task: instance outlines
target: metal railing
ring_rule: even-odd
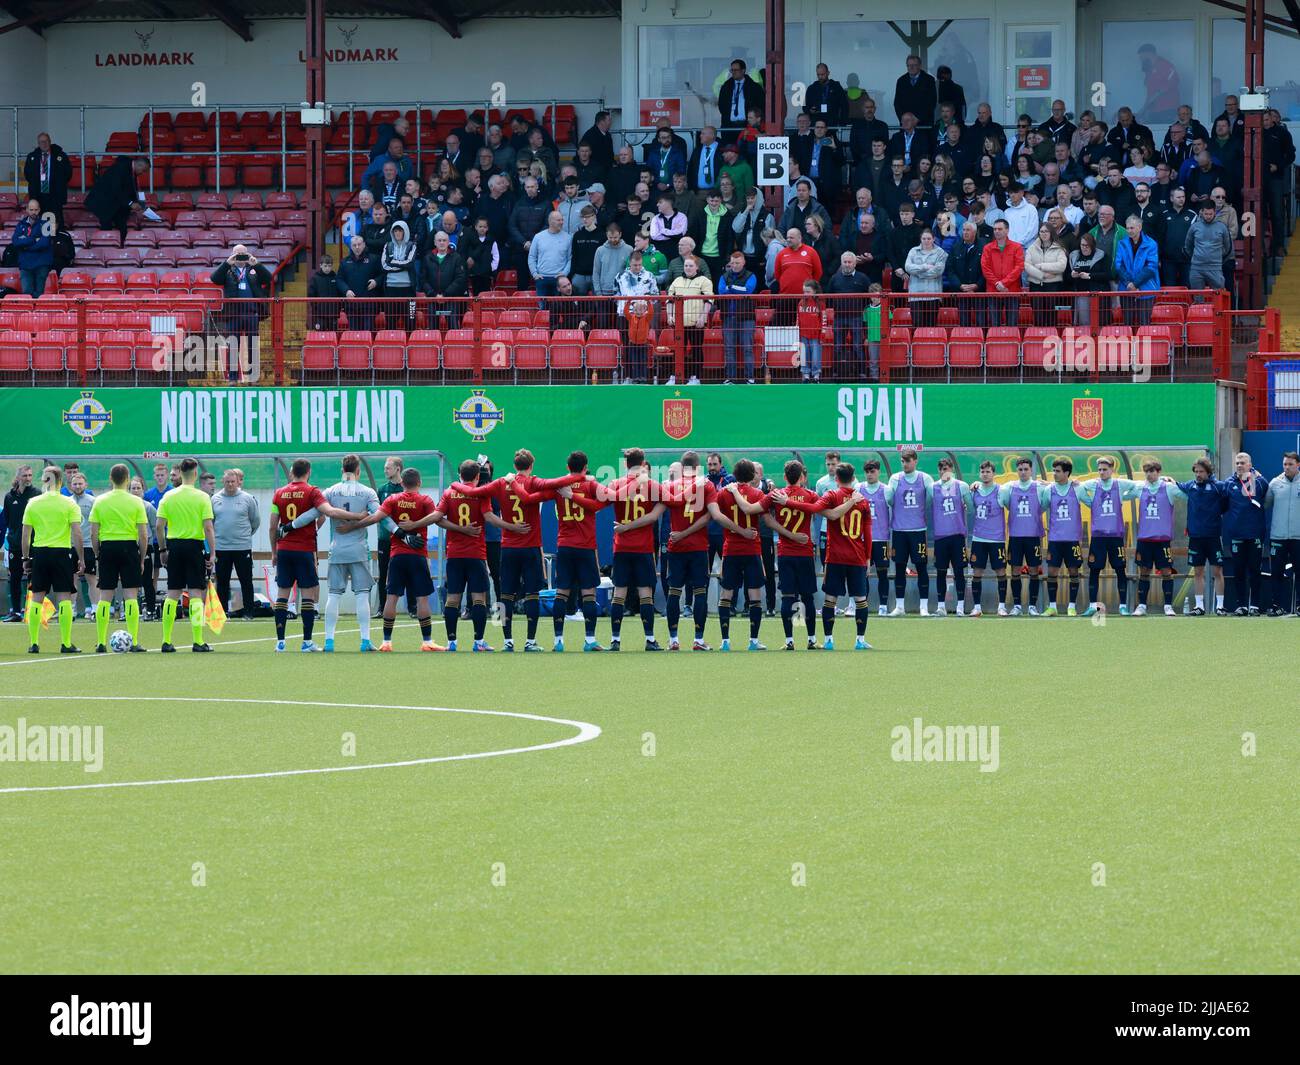
[[[394,295],[379,288],[327,300],[284,296],[259,300],[224,299],[217,286],[199,281],[191,290],[178,284],[106,295],[96,291],[0,301],[0,376],[13,383],[294,384],[360,379],[449,382],[696,383],[731,381],[921,382],[1202,381],[1231,378],[1238,363],[1246,377],[1246,360],[1234,354],[1233,332],[1254,316],[1227,310],[1225,292],[1166,290],[1139,295],[1105,292],[758,295],[567,296],[549,292],[489,290],[477,296]],[[1276,311],[1262,333],[1276,335]],[[1252,349],[1261,349],[1261,329],[1256,327]],[[217,360],[237,352],[238,366]]]

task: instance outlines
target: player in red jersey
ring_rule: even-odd
[[[742,458],[733,467],[734,481],[720,491],[718,504],[723,514],[731,519],[738,531],[724,527],[722,578],[720,584],[719,617],[722,634],[721,651],[730,651],[729,626],[735,592],[744,585],[748,605],[750,624],[749,651],[767,650],[759,640],[762,617],[761,598],[766,585],[757,526],[760,516],[770,508],[770,498],[756,486],[757,472],[754,462]]]
[[[486,642],[488,576],[486,543],[483,537],[484,527],[489,524],[520,536],[530,534],[532,526],[527,523],[509,522],[494,513],[488,497],[471,497],[453,486],[442,493],[435,512],[414,525],[437,523],[447,530],[446,545],[447,572],[445,589],[444,614],[448,635],[448,651],[455,651],[457,626],[463,594],[468,590],[471,598],[471,616],[474,633],[473,651],[478,652],[494,651]],[[467,460],[459,466],[459,484],[466,486],[476,482],[480,473],[479,462]]]
[[[651,484],[643,450],[633,447],[625,452],[624,458],[627,469],[625,476],[606,487],[596,486],[595,496],[613,501],[615,509],[615,529],[612,577],[614,587],[611,611],[611,652],[621,648],[621,629],[628,589],[635,588],[639,599],[639,611],[645,634],[645,651],[663,651],[654,635],[655,615],[653,594],[656,577],[655,556],[655,524],[665,508],[653,498],[658,494],[658,486]]]
[[[514,473],[482,485],[453,484],[451,488],[472,498],[488,497],[497,501],[502,514],[517,526],[527,526],[529,531],[523,534],[503,529],[501,545],[500,584],[496,592],[503,605],[504,652],[514,651],[512,624],[517,602],[521,604],[527,619],[527,635],[524,652],[541,652],[536,640],[539,617],[539,592],[546,585],[541,543],[541,502],[556,499],[556,490],[585,480],[585,473],[572,473],[562,478],[546,479],[533,476],[534,456],[527,449],[520,449],[514,456]]]
[[[405,594],[408,605],[414,605],[421,631],[423,652],[441,652],[447,649],[433,641],[431,611],[429,600],[433,587],[428,564],[426,525],[436,523],[430,521],[436,510],[433,500],[421,492],[421,475],[416,468],[405,468],[401,476],[402,491],[386,497],[376,512],[358,520],[336,524],[336,532],[345,533],[364,528],[388,518],[398,524],[398,531],[392,535],[383,613],[383,639],[379,651],[391,652],[398,600]],[[444,529],[448,525],[438,522]]]
[[[701,474],[699,454],[688,450],[680,459],[680,477],[661,485],[661,503],[669,509],[670,535],[666,549],[668,568],[667,612],[670,651],[679,650],[678,628],[683,590],[691,588],[695,635],[692,649],[702,651],[712,650],[703,638],[708,614],[708,531],[710,519],[738,534],[741,528],[726,517],[719,505],[717,488]]]
[[[809,513],[822,513],[826,520],[827,545],[824,581],[823,625],[826,632],[825,649],[832,650],[836,600],[846,594],[853,596],[856,606],[857,650],[870,650],[865,638],[868,613],[867,567],[870,558],[871,527],[869,502],[854,489],[854,466],[842,462],[835,468],[836,485],[812,503],[793,498],[786,492],[772,493],[773,502]]]
[[[277,589],[274,616],[277,640],[276,651],[284,652],[288,610],[288,599],[294,584],[298,585],[299,607],[303,630],[302,652],[313,652],[318,650],[312,639],[316,613],[315,606],[319,582],[316,564],[317,530],[315,523],[299,528],[293,528],[293,520],[313,507],[322,515],[337,519],[355,517],[350,512],[330,505],[320,489],[308,483],[311,470],[310,461],[301,458],[294,461],[290,469],[291,482],[274,491],[271,507],[272,562],[275,567]]]
[[[557,490],[556,514],[558,523],[557,548],[555,560],[554,652],[564,652],[563,629],[572,594],[577,591],[585,625],[584,652],[602,652],[606,649],[596,641],[597,608],[595,594],[600,580],[596,536],[596,512],[612,504],[610,500],[598,498],[596,482],[587,478],[588,458],[584,452],[574,451],[568,457],[566,465],[571,474],[582,474],[584,481]]]
[[[785,637],[785,650],[794,651],[793,629],[796,603],[801,603],[807,630],[807,650],[816,650],[816,574],[813,543],[809,533],[811,522],[808,514],[791,506],[774,504],[774,509],[763,515],[763,521],[778,533],[777,551],[781,598],[781,616]],[[787,485],[784,491],[788,497],[811,503],[818,499],[818,495],[807,487],[807,469],[799,460],[790,460],[785,464],[784,474]]]

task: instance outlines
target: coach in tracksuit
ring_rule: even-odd
[[[232,467],[223,473],[223,490],[213,495],[215,547],[215,573],[218,596],[225,611],[229,612],[231,575],[233,568],[241,587],[243,616],[249,620],[254,616],[255,598],[253,576],[252,538],[260,526],[260,513],[256,497],[242,489],[243,474],[241,470]]]
[[[1269,483],[1253,468],[1250,454],[1242,452],[1236,455],[1234,461],[1234,475],[1225,482],[1227,504],[1223,527],[1230,546],[1238,606],[1234,612],[1235,616],[1259,616],[1262,545],[1267,530],[1265,506]]]
[[[1212,463],[1208,458],[1202,458],[1193,463],[1194,478],[1177,483],[1187,499],[1186,523],[1188,539],[1188,564],[1193,568],[1193,590],[1196,585],[1196,569],[1204,567],[1204,594],[1196,594],[1193,615],[1202,617],[1210,608],[1219,616],[1225,616],[1222,591],[1215,595],[1215,568],[1222,572],[1225,564],[1222,550],[1223,514],[1226,498],[1226,484],[1214,479]]]
[[[1286,568],[1289,563],[1293,568],[1293,577],[1300,574],[1300,456],[1295,452],[1286,452],[1283,457],[1283,471],[1269,483],[1265,501],[1265,510],[1271,510],[1270,537],[1271,544],[1270,563],[1273,593],[1270,616],[1283,616],[1290,598],[1286,583]],[[1293,603],[1293,611],[1300,617],[1300,601]]]

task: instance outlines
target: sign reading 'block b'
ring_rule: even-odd
[[[761,186],[786,186],[789,182],[789,137],[778,137],[762,136],[757,139],[757,184]]]

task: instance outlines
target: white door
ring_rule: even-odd
[[[1028,114],[1036,125],[1049,117],[1052,99],[1063,96],[1062,77],[1064,66],[1059,50],[1061,33],[1058,25],[1010,24],[1007,28],[1007,55],[1006,119],[1012,126],[1020,114]]]

